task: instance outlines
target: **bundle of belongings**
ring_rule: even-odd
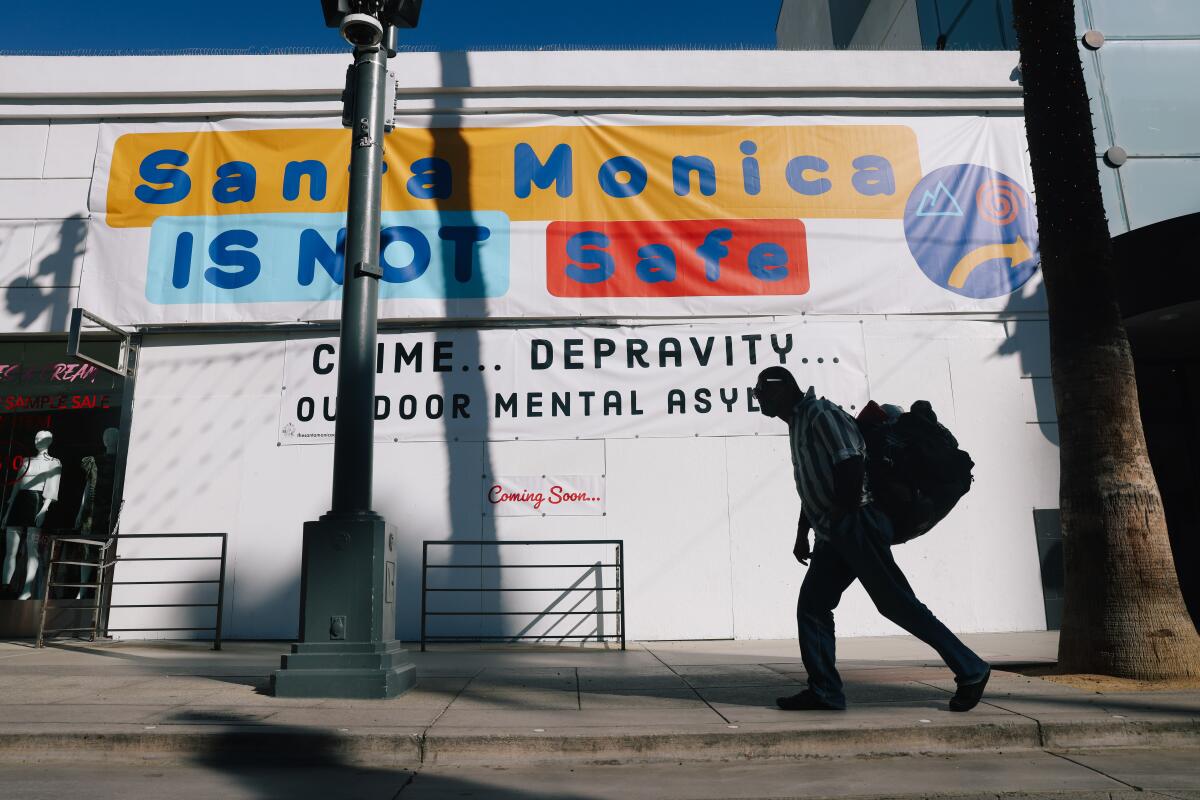
[[[971,486],[973,462],[968,453],[960,449],[954,435],[939,422],[929,402],[922,400],[913,403],[909,411],[890,405],[881,406],[872,400],[863,408],[856,420],[864,438],[867,450],[866,473],[875,505],[889,517],[894,527],[893,545],[909,541],[927,532],[944,518]]]

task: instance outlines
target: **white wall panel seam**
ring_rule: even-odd
[[[46,151],[46,160],[43,166],[41,177],[45,179],[62,178],[91,178],[94,172],[98,148],[99,119],[87,122],[81,122],[62,117],[52,116]],[[84,146],[79,146],[79,138],[65,132],[73,129],[91,132],[82,140],[89,143]],[[64,152],[60,153],[52,153],[55,148],[56,130],[58,134],[59,146]],[[81,165],[78,158],[71,158],[71,155],[85,154],[86,159]],[[63,170],[62,161],[72,164],[70,170]],[[61,170],[61,174],[52,174],[55,169]],[[60,155],[66,155],[66,158],[52,158]],[[67,143],[63,144],[64,135]]]
[[[819,113],[823,114],[887,112],[946,113],[1022,116],[1023,100],[1020,96],[970,95],[941,95],[930,97],[899,93],[887,95],[847,96],[778,96],[749,100],[739,97],[711,97],[695,98],[679,95],[636,99],[636,105],[626,98],[585,97],[542,97],[535,100],[504,98],[471,98],[449,109],[427,101],[400,100],[396,105],[397,113],[420,115],[451,113],[470,117],[506,113],[644,113],[648,112],[709,113],[718,110],[728,113]],[[183,101],[148,104],[133,103],[121,106],[71,104],[7,105],[0,99],[0,120],[22,120],[49,116],[62,120],[102,122],[103,118],[140,121],[293,117],[335,118],[340,115],[341,103],[332,97],[326,101],[302,104],[283,102],[259,103],[233,102],[196,103]]]
[[[50,130],[51,120],[47,118],[42,147],[42,162],[39,167],[37,176],[40,178],[44,175],[46,162],[49,155],[50,135]]]
[[[28,288],[31,284],[29,283],[30,277],[30,272],[36,241],[36,220],[31,220],[27,221],[21,220],[16,222],[28,222],[29,237],[28,238],[28,247],[23,258],[24,264],[24,283],[20,284],[20,288]]]
[[[90,187],[90,179],[68,179],[17,178],[13,179],[0,179],[0,201],[7,192],[13,192],[9,199],[21,196],[22,202],[7,209],[0,205],[0,219],[28,220],[82,218],[88,217],[87,192]],[[77,194],[78,189],[84,190]]]
[[[870,349],[864,320],[860,317],[858,321],[864,357],[864,364],[870,364]],[[873,399],[873,392],[871,384],[871,372],[866,368],[864,378],[866,385],[868,398]]]
[[[39,127],[41,134],[41,159],[44,163],[48,134],[49,120],[43,112],[21,118],[12,125],[0,125],[0,139],[4,142],[6,162],[3,167],[6,173],[11,166],[16,168],[0,179],[7,180],[36,179],[41,175],[40,165],[34,168],[28,163],[34,156],[25,153],[26,147],[31,151],[38,146],[33,129]],[[10,157],[14,157],[12,161],[6,161]]]
[[[732,515],[732,508],[730,464],[728,442],[728,437],[722,437],[722,449],[725,478],[726,525],[727,552],[730,592],[730,619],[731,639],[738,639],[737,592],[734,547],[734,527]]]

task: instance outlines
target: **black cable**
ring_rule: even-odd
[[[945,50],[947,36],[943,31],[939,0],[932,0],[935,13],[935,18],[938,31],[938,35],[936,39],[935,48],[940,51]]]
[[[945,32],[939,34],[939,50],[944,50],[949,36],[964,18],[967,12],[973,4],[974,0],[964,0],[962,7]],[[940,17],[939,13],[939,31],[941,30]],[[938,7],[935,0],[935,9]]]

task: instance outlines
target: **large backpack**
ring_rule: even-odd
[[[913,403],[909,411],[891,416],[873,401],[865,407],[856,420],[866,442],[867,454],[866,473],[874,502],[891,520],[894,530],[893,544],[900,544],[924,534],[944,518],[971,486],[973,462],[968,453],[959,448],[956,439],[946,427],[940,424],[929,402],[924,400]]]

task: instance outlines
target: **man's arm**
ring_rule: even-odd
[[[793,550],[793,554],[799,563],[807,566],[808,560],[811,556],[811,551],[808,540],[808,535],[811,528],[811,524],[802,509],[798,523],[796,541]]]
[[[813,425],[815,433],[832,462],[834,505],[832,516],[835,522],[840,521],[845,514],[858,508],[861,504],[865,464],[865,444],[854,420],[839,409],[829,409],[815,418]]]
[[[833,466],[834,496],[834,509],[833,514],[834,520],[838,521],[848,513],[858,508],[862,500],[862,492],[865,464],[862,456],[854,456],[837,462]]]

